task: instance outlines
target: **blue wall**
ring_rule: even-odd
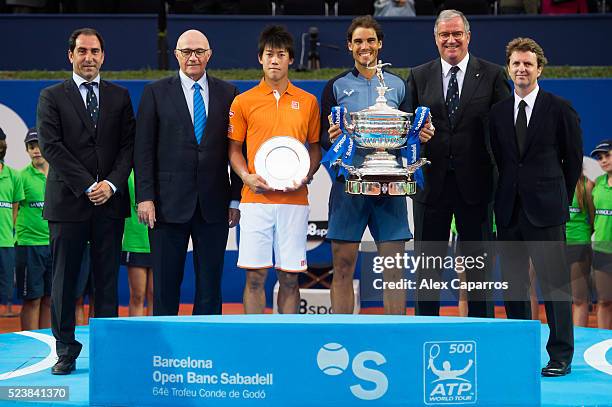
[[[612,79],[543,79],[539,81],[541,88],[561,96],[571,101],[581,118],[584,135],[584,145],[585,151],[590,151],[599,140],[610,137],[609,112],[608,99],[612,92]],[[40,90],[58,81],[38,81],[22,80],[16,81],[0,80],[0,102],[18,113],[28,126],[33,126],[35,122],[35,114],[37,101]],[[131,80],[125,80],[116,82],[129,89],[135,111],[138,106],[144,85],[149,81]],[[296,85],[302,87],[319,98],[321,94],[326,81],[295,81]],[[256,85],[257,81],[233,81],[242,92]]]
[[[156,35],[156,15],[102,15],[0,15],[0,70],[69,69],[66,52],[68,36],[72,30],[86,26],[96,27],[106,40],[105,70],[125,70],[157,67]],[[612,37],[612,14],[602,15],[535,16],[470,16],[472,36],[471,51],[476,55],[501,64],[504,60],[504,48],[509,40],[518,36],[531,36],[542,45],[552,65],[612,65],[612,53],[604,51],[607,39]],[[269,23],[285,24],[296,38],[296,65],[299,61],[301,33],[306,32],[311,25],[319,28],[321,42],[337,46],[340,51],[323,47],[319,50],[323,67],[339,67],[351,65],[352,61],[346,49],[345,33],[351,17],[245,16],[201,16],[170,16],[168,20],[168,45],[172,50],[180,33],[193,27],[208,34],[214,52],[210,68],[257,67],[257,38],[262,28]],[[433,17],[380,19],[386,34],[382,57],[399,67],[416,66],[438,56],[433,39]],[[172,67],[177,66],[171,53],[169,57]]]
[[[586,155],[599,140],[610,137],[608,97],[612,92],[612,79],[582,79],[548,80],[540,80],[540,87],[569,99],[580,115],[584,134],[584,148]],[[0,80],[0,104],[12,109],[28,126],[34,126],[37,100],[40,90],[56,82],[52,81],[16,81]],[[244,283],[244,271],[235,267],[237,256],[237,251],[226,251],[223,285],[223,294],[225,302],[241,302]],[[188,303],[192,302],[194,293],[193,284],[192,259],[190,254],[187,260],[181,301]],[[331,264],[330,244],[325,243],[308,253],[308,263]],[[129,89],[136,110],[140,100],[143,88],[147,81],[116,81]],[[295,84],[318,96],[322,91],[325,81],[296,81]],[[121,304],[126,304],[129,297],[125,268],[121,268],[120,291]],[[9,153],[14,145],[22,145],[23,134],[15,135],[8,133]],[[256,81],[235,81],[242,92],[256,85]],[[270,277],[267,284],[268,292],[271,292],[274,280]],[[6,124],[0,115],[0,127]],[[14,165],[8,158],[6,163]],[[268,296],[268,304],[272,297]],[[326,196],[319,199],[327,199]]]

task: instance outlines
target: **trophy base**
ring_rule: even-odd
[[[350,194],[355,195],[362,195],[377,196],[381,195],[398,196],[412,195],[416,193],[416,182],[411,179],[411,176],[401,175],[403,176],[365,175],[360,177],[351,175],[345,183],[345,191]]]

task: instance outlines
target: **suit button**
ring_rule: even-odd
[[[521,168],[523,167],[523,163],[519,163],[518,167],[519,165],[519,168]]]

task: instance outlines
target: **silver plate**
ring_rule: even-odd
[[[293,186],[307,176],[310,166],[310,159],[307,148],[295,138],[287,136],[277,136],[269,139],[260,146],[255,156],[254,164],[256,173],[264,178],[270,187],[279,190],[283,190]]]

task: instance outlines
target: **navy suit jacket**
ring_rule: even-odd
[[[540,88],[536,99],[528,126],[527,138],[523,154],[519,155],[514,123],[514,95],[492,107],[490,117],[490,127],[492,148],[499,172],[499,180],[495,197],[496,223],[502,227],[509,226],[517,196],[530,223],[538,227],[548,227],[564,224],[569,218],[569,204],[572,200],[575,187],[582,170],[583,151],[582,146],[582,134],[579,123],[579,117],[569,102]]]
[[[150,83],[145,87],[138,110],[134,154],[136,201],[154,201],[157,221],[172,223],[183,223],[190,220],[199,201],[202,217],[208,222],[228,222],[228,208],[231,200],[240,200],[242,183],[239,177],[232,171],[228,174],[228,139],[229,109],[234,98],[239,92],[234,85],[207,75],[209,94],[209,104],[205,130],[200,145],[196,140],[193,125],[181,84],[179,74]]]
[[[443,192],[444,182],[451,160],[454,168],[459,189],[465,202],[472,204],[491,202],[492,197],[494,168],[488,145],[488,117],[491,106],[507,97],[511,92],[505,72],[500,66],[470,55],[464,78],[455,124],[451,127],[446,109],[442,78],[442,65],[439,58],[412,69],[408,79],[408,92],[411,102],[411,111],[422,105],[430,108],[435,129],[435,133],[431,140],[421,145],[421,155],[431,161],[431,165],[423,167],[426,188],[417,192],[414,199],[420,202],[431,204],[437,201]]]
[[[132,166],[135,122],[132,105],[127,89],[106,81],[101,80],[99,89],[100,109],[97,128],[86,111],[85,104],[74,80],[70,79],[59,84],[43,89],[39,98],[37,112],[37,125],[41,152],[50,165],[46,186],[43,216],[50,221],[63,221],[70,222],[87,220],[94,212],[94,205],[88,198],[85,192],[95,181],[109,180],[117,189],[116,193],[103,205],[96,207],[96,212],[112,218],[123,218],[131,216],[127,182]]]

